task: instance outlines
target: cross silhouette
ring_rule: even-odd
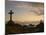
[[[13,13],[11,9],[10,12],[7,14],[10,14],[10,21],[12,21],[12,14],[14,14],[14,11]]]

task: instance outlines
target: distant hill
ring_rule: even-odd
[[[21,26],[23,25],[16,23],[15,23],[12,21],[7,21],[9,22],[5,25],[6,33],[6,34],[13,33],[35,33],[40,32],[44,32],[44,25],[42,21],[40,21],[40,22],[35,28],[34,25],[30,24],[28,26],[26,25]]]

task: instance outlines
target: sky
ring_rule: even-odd
[[[13,17],[12,20],[14,21],[27,22],[38,21],[43,20],[44,12],[44,4],[43,3],[31,2],[26,2],[20,1],[22,2],[18,1],[6,1],[5,6],[5,14],[6,18],[5,16],[7,22],[9,20],[9,16],[11,16],[7,13],[10,12],[11,9],[14,13],[12,16]]]

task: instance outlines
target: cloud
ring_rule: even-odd
[[[16,7],[22,9],[27,9],[28,12],[33,12],[38,15],[43,15],[44,13],[44,7],[42,6],[45,6],[41,3],[42,4],[37,3],[39,4],[35,3],[28,3],[22,2],[18,2],[17,4],[16,2]],[[34,5],[33,6],[33,4],[34,4]]]
[[[31,7],[33,8],[29,11],[32,12],[33,12],[38,15],[43,15],[44,13],[44,8],[40,7]]]
[[[30,3],[31,2],[27,3],[27,2],[11,2],[9,4],[12,5],[10,6],[11,7],[11,6],[14,7],[15,9],[17,8],[20,11],[22,10],[23,13],[25,11],[25,12],[31,12],[32,13],[33,12],[34,14],[36,14],[36,15],[43,15],[44,9],[43,7],[44,5],[42,3]],[[15,7],[17,7],[15,8]]]

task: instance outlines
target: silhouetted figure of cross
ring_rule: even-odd
[[[12,21],[12,14],[14,14],[14,11],[13,13],[11,9],[10,12],[7,14],[10,14],[10,21]]]

